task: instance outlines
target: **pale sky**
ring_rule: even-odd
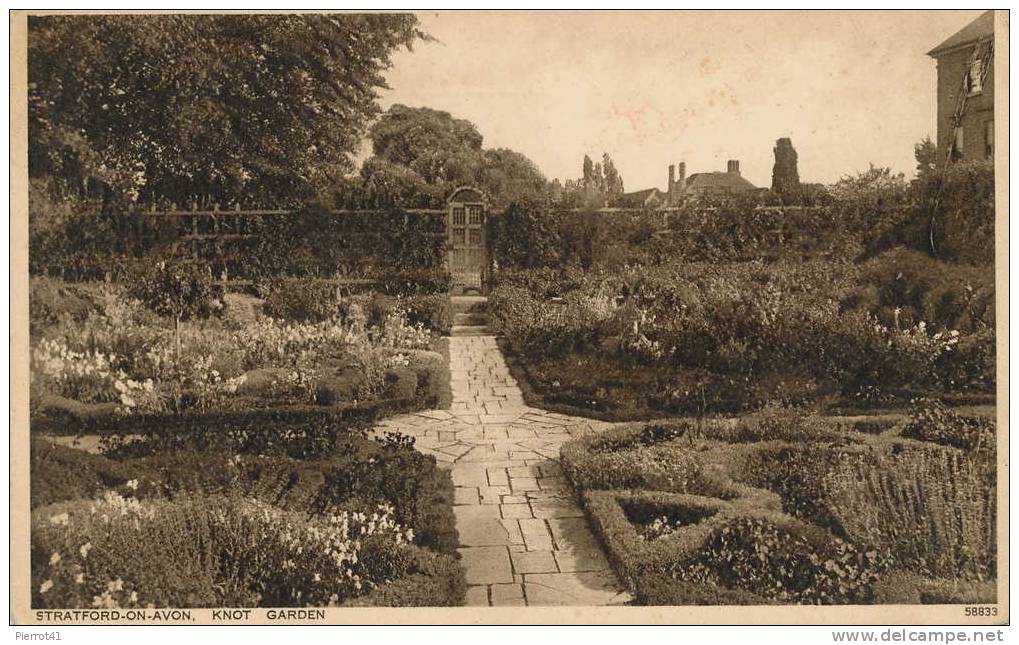
[[[383,108],[395,103],[439,109],[473,122],[484,137],[484,147],[507,147],[529,156],[548,178],[578,178],[584,153],[597,160],[607,151],[623,177],[627,191],[666,186],[668,164],[686,160],[688,173],[726,169],[726,159],[739,159],[743,176],[758,186],[770,186],[774,141],[789,136],[798,153],[801,180],[830,183],[845,174],[866,169],[871,162],[913,175],[913,144],[934,132],[935,63],[925,53],[978,16],[981,11],[741,12],[421,12],[422,28],[441,42],[415,44],[414,52],[399,51],[386,78],[392,89],[382,93]]]

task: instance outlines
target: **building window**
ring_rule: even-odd
[[[473,247],[477,247],[481,245],[481,230],[476,228],[470,228],[469,231],[469,245]]]
[[[464,243],[465,239],[465,235],[466,229],[463,227],[455,227],[451,229],[451,242],[458,245]]]
[[[462,207],[454,207],[452,211],[452,222],[454,226],[463,226],[465,223],[465,209]]]
[[[970,64],[967,76],[967,88],[970,95],[982,93],[982,71],[983,63],[982,59],[978,58],[973,60]]]
[[[993,159],[994,155],[994,121],[987,121],[985,129],[985,157],[988,159]]]
[[[482,223],[482,215],[481,206],[469,206],[468,209],[469,219],[469,223],[473,225],[478,225]]]

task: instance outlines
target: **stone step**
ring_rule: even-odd
[[[451,336],[484,336],[491,335],[489,328],[485,325],[453,325],[451,332]]]
[[[481,313],[465,313],[459,312],[454,314],[453,324],[459,326],[483,326],[488,324],[489,320],[487,314]]]
[[[485,313],[487,306],[487,298],[483,296],[450,296],[450,302],[455,313]]]

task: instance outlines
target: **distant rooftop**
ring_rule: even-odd
[[[739,191],[744,190],[755,190],[756,188],[753,184],[736,172],[704,172],[690,175],[686,180],[685,187],[687,190],[694,189],[723,189]]]
[[[646,205],[648,200],[653,197],[661,197],[661,191],[656,188],[652,188],[628,193],[620,195],[614,200],[613,205],[617,207],[638,207]]]
[[[994,12],[989,10],[977,18],[933,49],[928,52],[929,56],[936,57],[943,53],[961,46],[973,43],[988,37],[993,37],[994,31]]]

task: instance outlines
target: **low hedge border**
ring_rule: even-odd
[[[587,513],[595,532],[605,544],[610,559],[619,575],[639,600],[661,598],[665,592],[654,587],[669,577],[662,573],[690,561],[708,548],[707,544],[713,533],[738,520],[753,519],[764,521],[780,530],[804,538],[820,551],[835,538],[828,532],[771,508],[757,506],[752,498],[744,497],[733,503],[704,496],[649,491],[584,491],[583,498]],[[643,539],[625,513],[623,505],[638,503],[712,513],[695,524],[679,527],[672,534],[650,541]],[[741,604],[768,604],[767,600],[743,589],[721,588],[682,581],[676,591],[692,604],[714,604],[723,599],[730,603],[734,598]]]
[[[413,573],[376,588],[364,596],[352,599],[343,604],[344,607],[442,607],[461,606],[464,601],[467,586],[464,570],[455,557],[416,548],[412,567]]]
[[[942,580],[925,578],[919,575],[903,572],[898,572],[879,580],[874,586],[875,604],[907,604],[911,605],[932,604],[993,604],[997,602],[997,581]]]

